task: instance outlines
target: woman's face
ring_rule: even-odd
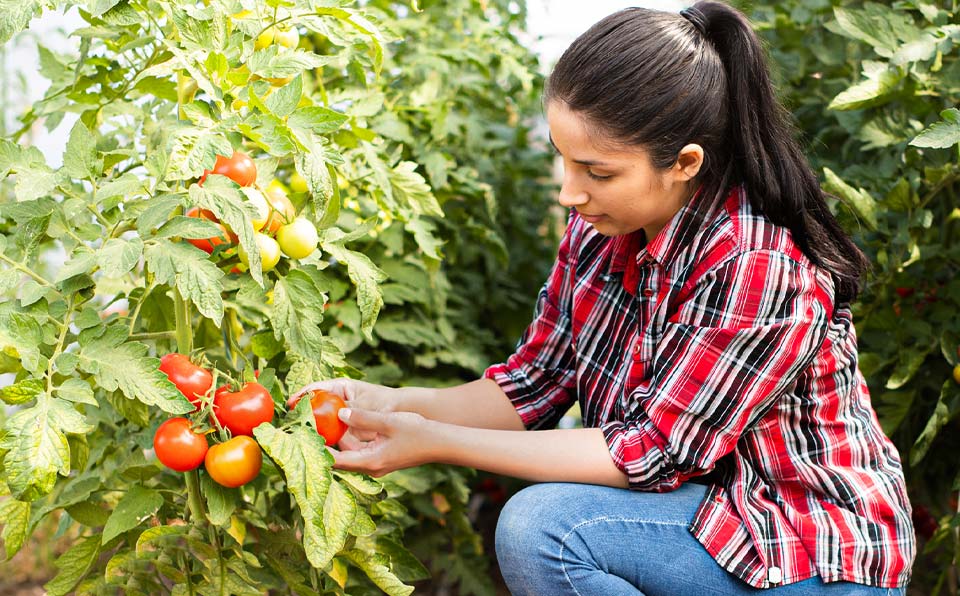
[[[560,204],[567,208],[573,208],[600,233],[606,236],[624,235],[644,228],[647,240],[651,240],[686,203],[690,195],[690,179],[699,170],[703,152],[691,171],[688,162],[684,168],[681,160],[671,168],[663,170],[654,167],[646,151],[637,147],[608,147],[609,143],[599,146],[598,139],[581,116],[559,101],[550,101],[547,107],[547,116],[552,144],[562,157],[564,169],[562,186],[558,198]]]

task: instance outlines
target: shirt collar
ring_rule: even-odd
[[[642,229],[632,233],[613,237],[609,243],[610,257],[609,273],[623,273],[629,266],[652,260],[663,266],[668,266],[683,248],[689,246],[695,236],[701,229],[704,221],[709,217],[711,209],[704,197],[702,185],[692,197],[667,223],[651,242],[647,243],[645,233]]]

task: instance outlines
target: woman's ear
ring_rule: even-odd
[[[685,182],[695,177],[702,168],[705,158],[703,148],[698,144],[692,143],[684,146],[680,151],[676,162],[673,167],[673,172],[678,182]]]

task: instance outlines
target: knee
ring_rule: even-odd
[[[555,538],[562,512],[570,501],[562,496],[569,489],[569,485],[549,483],[533,485],[522,490],[510,498],[502,510],[496,526],[495,544],[498,559],[502,565],[511,561],[522,561],[532,559],[538,550]]]

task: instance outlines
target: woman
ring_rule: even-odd
[[[488,368],[483,379],[450,389],[388,388],[342,379],[310,385],[342,393],[351,407],[342,414],[352,431],[334,453],[337,467],[377,474],[428,462],[459,464],[539,482],[515,495],[506,506],[497,527],[497,557],[513,594],[740,594],[773,587],[778,594],[901,594],[908,581],[915,545],[899,456],[878,425],[858,363],[850,306],[868,262],[833,218],[773,91],[760,44],[744,15],[718,2],[700,2],[679,15],[641,9],[625,9],[595,24],[564,53],[547,83],[545,103],[552,142],[566,166],[559,201],[571,214],[553,270],[540,295],[533,321],[509,361]],[[551,430],[572,402],[579,401],[585,429]]]

